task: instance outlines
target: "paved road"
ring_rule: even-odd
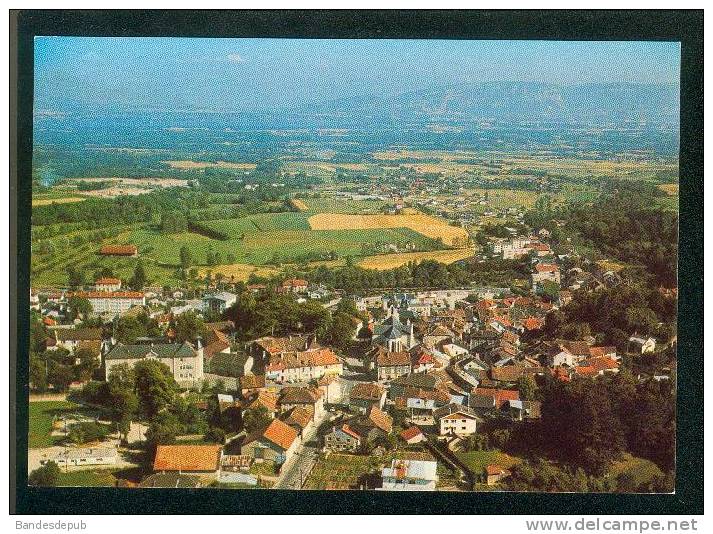
[[[304,483],[316,462],[319,451],[319,436],[317,436],[318,429],[324,422],[328,420],[331,414],[328,412],[324,412],[321,418],[317,420],[309,432],[304,435],[300,445],[288,462],[282,469],[278,480],[274,487],[276,489],[300,489]]]
[[[274,487],[276,489],[300,489],[303,485],[317,460],[318,452],[318,448],[314,445],[302,445],[291,459],[289,464],[283,469],[277,483]]]

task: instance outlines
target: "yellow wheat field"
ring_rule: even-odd
[[[434,260],[446,264],[450,264],[469,257],[474,254],[474,249],[458,249],[454,250],[444,250],[425,252],[404,253],[380,255],[366,257],[358,262],[358,266],[366,269],[385,270],[393,269],[414,261],[419,262],[425,260]]]
[[[370,215],[326,213],[322,213],[311,216],[308,220],[311,228],[315,230],[354,230],[388,228],[408,228],[428,237],[435,239],[441,238],[446,245],[462,247],[467,245],[469,235],[463,228],[451,226],[445,221],[410,209],[407,213],[391,215],[374,214]]]
[[[307,205],[303,200],[297,199],[291,199],[290,202],[294,208],[300,211],[306,211],[309,209]]]
[[[199,268],[199,274],[202,278],[210,271],[214,278],[217,273],[221,273],[226,279],[246,282],[251,274],[255,274],[256,276],[267,277],[275,275],[279,270],[266,267],[258,267],[253,265],[237,263],[235,264],[220,265],[208,268]]]
[[[669,195],[674,196],[679,194],[679,184],[675,183],[670,183],[666,184],[659,184],[658,187]]]

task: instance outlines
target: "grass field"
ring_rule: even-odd
[[[310,227],[307,221],[308,217],[306,214],[295,212],[284,212],[282,213],[269,213],[257,214],[237,219],[221,219],[203,222],[204,225],[219,231],[224,232],[231,238],[239,239],[242,234],[286,230],[309,230]]]
[[[445,264],[450,264],[456,261],[464,259],[474,254],[474,249],[456,249],[454,250],[444,250],[425,252],[404,253],[379,255],[365,257],[357,263],[361,268],[380,270],[387,270],[396,268],[414,261],[418,262],[429,259],[438,261]]]
[[[228,279],[246,282],[251,274],[262,277],[270,277],[280,272],[276,269],[274,269],[245,264],[227,264],[211,267],[204,267],[199,269],[199,274],[202,278],[209,271],[214,275],[218,273],[222,274]]]
[[[32,202],[32,206],[39,206],[55,204],[71,203],[80,202],[87,199],[83,197],[73,196],[62,196],[64,197],[41,198],[33,197]]]
[[[333,213],[356,214],[379,214],[387,203],[380,200],[355,200],[343,198],[328,197],[320,198],[307,198],[302,200],[306,210],[312,213]]]
[[[614,463],[610,469],[610,472],[613,477],[617,477],[623,473],[627,473],[631,476],[636,487],[649,482],[657,476],[661,476],[664,474],[657,465],[650,461],[642,458],[634,457],[626,453],[622,460]]]
[[[320,213],[309,217],[310,228],[317,230],[351,230],[374,229],[407,228],[433,239],[442,239],[447,245],[458,246],[464,246],[468,239],[468,233],[461,227],[450,226],[446,221],[413,210],[407,213],[392,215],[365,215],[326,213]]]
[[[289,262],[307,254],[328,254],[331,250],[342,256],[358,256],[362,254],[362,243],[370,244],[380,241],[404,245],[411,242],[419,246],[426,246],[429,242],[419,234],[406,228],[387,229],[343,230],[286,230],[278,231],[246,232],[243,239],[236,238],[225,241],[213,239],[198,234],[187,232],[167,236],[156,231],[146,230],[136,230],[131,232],[127,242],[134,243],[139,247],[140,255],[169,266],[178,266],[181,245],[190,247],[195,264],[205,264],[207,253],[211,249],[219,253],[223,262],[228,254],[233,254],[239,264],[263,265],[272,261],[275,255],[279,256],[283,262]],[[233,226],[225,225],[225,229],[238,233]]]
[[[39,401],[29,403],[29,429],[28,444],[29,448],[41,448],[55,445],[59,439],[51,436],[52,428],[52,424],[55,417],[80,411],[81,407],[77,404],[67,401]]]
[[[507,469],[520,462],[520,459],[508,455],[498,450],[490,450],[488,451],[475,451],[456,453],[457,457],[476,475],[481,475],[487,466],[493,464]]]
[[[81,470],[65,472],[61,471],[58,480],[58,486],[75,487],[114,487],[117,479],[113,474],[120,470],[112,469],[99,469],[95,470]]]
[[[364,456],[332,453],[328,458],[320,458],[307,479],[305,485],[305,489],[353,489],[358,487],[359,479],[372,471],[373,467],[369,456]]]

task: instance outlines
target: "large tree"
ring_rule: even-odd
[[[130,287],[135,290],[141,290],[147,285],[148,281],[146,273],[142,262],[140,261],[136,264],[133,275],[129,282]]]
[[[169,368],[164,364],[156,360],[147,359],[139,361],[134,367],[136,390],[139,400],[139,405],[142,412],[149,418],[154,417],[166,407],[173,399],[177,391],[177,385]]]
[[[250,408],[246,410],[243,416],[243,424],[247,432],[250,433],[264,428],[270,424],[271,418],[267,409],[263,405],[255,408]]]
[[[197,337],[200,336],[205,340],[207,332],[203,319],[198,316],[193,312],[187,312],[181,314],[176,318],[174,326],[175,337],[176,341],[181,343],[185,341],[195,343]]]
[[[28,483],[30,486],[43,487],[52,487],[57,486],[61,472],[57,464],[52,461],[48,461],[45,465],[31,472],[28,479]]]
[[[593,474],[601,474],[618,455],[625,450],[626,444],[624,430],[619,416],[612,405],[606,384],[600,380],[578,378],[569,383],[551,379],[543,390],[542,419],[542,433],[550,453]]]

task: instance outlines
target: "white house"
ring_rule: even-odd
[[[377,489],[388,491],[435,491],[438,479],[437,472],[437,461],[431,461],[393,459],[390,467],[382,468],[382,487]]]
[[[221,313],[231,306],[236,302],[237,298],[235,294],[225,291],[204,295],[202,300],[203,302],[203,312],[212,312]]]
[[[634,346],[634,348],[642,354],[654,352],[656,347],[656,340],[652,337],[645,338],[638,336],[634,335],[629,338],[629,342]]]
[[[481,420],[470,407],[465,406],[452,403],[434,411],[434,417],[439,423],[440,436],[452,435],[465,436],[475,434],[477,430],[477,423]]]

